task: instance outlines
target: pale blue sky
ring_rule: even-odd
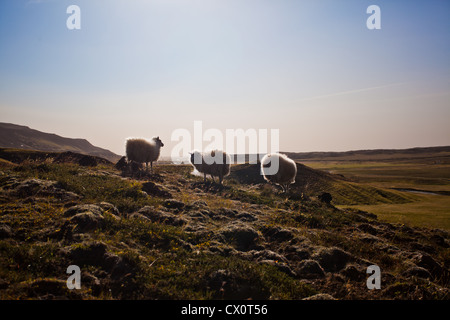
[[[36,129],[69,137],[85,138],[94,144],[123,155],[125,137],[159,135],[165,144],[163,155],[169,155],[174,143],[170,142],[171,133],[178,128],[193,130],[193,120],[202,120],[204,128],[233,129],[280,129],[280,149],[284,151],[333,151],[382,148],[404,148],[418,146],[450,145],[450,2],[443,0],[406,1],[362,0],[334,1],[328,0],[132,0],[40,0],[1,0],[0,5],[0,121],[26,125]],[[81,30],[68,30],[66,7],[76,3],[81,9]],[[381,30],[368,30],[366,8],[374,3],[381,8]]]

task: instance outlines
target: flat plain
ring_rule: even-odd
[[[401,201],[397,202],[369,204],[359,203],[348,205],[337,205],[341,207],[353,207],[376,214],[381,219],[390,222],[401,223],[450,230],[450,157],[444,153],[430,153],[420,157],[385,157],[378,160],[373,158],[369,159],[357,158],[342,158],[338,160],[332,160],[326,159],[321,161],[315,160],[301,162],[312,168],[343,176],[361,185],[387,190],[394,191],[408,197],[409,201],[405,202]]]

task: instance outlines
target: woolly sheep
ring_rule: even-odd
[[[296,163],[285,155],[277,153],[273,153],[271,154],[266,154],[261,161],[261,171],[264,176],[264,179],[270,183],[277,184],[281,186],[285,194],[288,190],[290,184],[295,183],[295,180],[297,172],[297,168]],[[273,172],[276,166],[278,160],[278,170],[275,172]],[[274,165],[274,169],[270,167]]]
[[[190,160],[192,164],[199,172],[204,174],[204,180],[206,183],[206,175],[209,174],[215,183],[214,176],[219,177],[219,184],[222,184],[223,178],[228,175],[229,175],[230,171],[231,158],[226,152],[219,150],[213,150],[203,153],[198,151],[194,151],[191,155]]]
[[[151,167],[151,172],[153,171],[152,167],[152,163],[158,159],[160,154],[160,148],[164,146],[163,142],[162,142],[158,136],[153,138],[149,141],[145,139],[139,138],[130,138],[126,140],[126,154],[128,161],[133,161],[139,163],[146,163],[146,168],[148,171],[148,164],[150,161]]]

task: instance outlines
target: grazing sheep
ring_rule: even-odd
[[[219,184],[222,184],[223,178],[229,174],[230,170],[231,158],[226,152],[218,150],[213,150],[208,152],[202,153],[195,151],[191,154],[190,160],[192,164],[199,172],[204,174],[204,180],[206,183],[206,175],[209,174],[215,183],[214,176],[219,177]]]
[[[152,167],[152,163],[158,159],[160,154],[160,148],[164,146],[163,142],[161,141],[159,137],[155,137],[149,141],[144,139],[138,138],[130,138],[126,140],[126,155],[129,162],[132,161],[139,163],[146,163],[146,168],[148,171],[148,164],[150,161],[151,167],[151,172],[153,172]]]
[[[280,185],[285,193],[288,191],[290,184],[295,183],[295,180],[297,172],[297,168],[296,163],[285,155],[277,153],[273,153],[271,154],[266,154],[261,161],[261,170],[265,180],[271,183]],[[278,169],[277,166],[277,161],[278,163]]]

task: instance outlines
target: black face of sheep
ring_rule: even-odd
[[[159,136],[154,139],[157,144],[161,147],[165,146],[164,145],[162,141],[160,140]]]

